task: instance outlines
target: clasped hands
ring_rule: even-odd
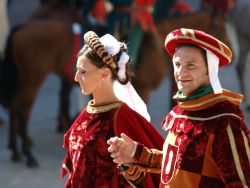
[[[134,141],[129,137],[125,134],[123,133],[122,132],[121,137],[111,137],[107,142],[108,146],[109,144],[108,150],[111,154],[112,159],[113,157],[113,162],[119,164],[129,164],[134,162],[134,158],[133,157],[135,153],[137,146],[137,142]]]

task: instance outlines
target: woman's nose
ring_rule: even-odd
[[[78,73],[76,71],[74,79],[76,83],[77,81],[78,83]]]

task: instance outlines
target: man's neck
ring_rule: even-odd
[[[178,91],[174,97],[174,99],[176,99],[178,101],[183,101],[181,102],[186,101],[196,99],[206,95],[213,92],[213,90],[211,86],[209,85],[210,86],[206,86],[201,88],[197,90],[191,94],[190,95],[186,95],[180,90]]]

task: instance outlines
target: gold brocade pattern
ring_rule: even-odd
[[[105,105],[99,106],[94,106],[94,100],[93,100],[89,101],[89,102],[87,106],[87,112],[92,114],[99,113],[107,112],[108,111],[115,108],[119,108],[122,104],[122,102],[117,102]]]

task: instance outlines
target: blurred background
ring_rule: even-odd
[[[0,188],[24,188],[28,187],[45,188],[58,188],[63,187],[65,180],[60,179],[61,162],[64,157],[65,152],[62,147],[63,141],[63,132],[58,133],[58,115],[60,104],[59,93],[61,89],[61,79],[55,73],[50,72],[39,89],[31,110],[31,114],[28,121],[28,132],[32,139],[34,145],[32,150],[36,158],[39,162],[39,168],[28,168],[25,162],[15,163],[11,162],[10,158],[11,154],[8,148],[9,113],[4,107],[0,106],[0,174]],[[148,109],[151,116],[151,121],[162,134],[165,138],[166,133],[161,130],[161,122],[165,116],[171,109],[172,84],[169,70],[163,77],[159,85],[150,92],[148,103]],[[234,60],[231,66],[221,69],[219,73],[221,82],[223,87],[234,92],[241,93],[241,89],[237,73],[237,63],[240,57],[240,52],[235,30],[231,20],[225,22],[226,32],[234,50]],[[20,24],[26,23],[34,12],[41,8],[41,2],[46,3],[46,1],[30,0],[10,0],[7,11],[9,28],[11,29]],[[185,16],[194,12],[200,11],[202,5],[200,0],[173,1],[173,2],[182,3],[169,10],[169,17],[178,16],[183,16],[183,20],[178,23],[180,27],[184,24]],[[86,105],[89,97],[82,97],[78,87],[74,86],[70,94],[70,105],[68,108],[71,117],[74,117],[82,107]],[[250,69],[249,64],[245,63],[245,94],[246,98],[250,98]],[[227,11],[234,10],[235,6],[235,1],[226,1],[234,4],[220,5],[220,11],[226,16],[232,16]],[[248,103],[246,99],[241,105],[242,110],[245,114],[245,119],[250,129],[250,111],[248,111]],[[42,13],[38,17],[43,20],[47,16]],[[1,8],[5,7],[5,0],[1,0]],[[72,7],[79,6],[76,0]],[[5,32],[1,22],[1,33]],[[80,15],[86,16],[83,9]],[[42,32],[50,33],[50,29]],[[106,24],[101,21],[101,27]],[[90,20],[96,14],[92,14]],[[37,70],[30,70],[35,73]],[[23,51],[25,51],[25,46],[23,46]],[[81,0],[85,3],[87,1]]]

